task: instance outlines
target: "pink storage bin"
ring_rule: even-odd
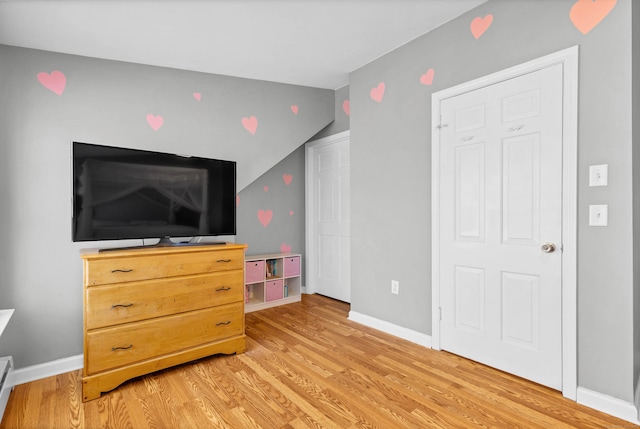
[[[283,297],[283,280],[281,279],[275,280],[267,281],[265,285],[266,292],[265,295],[265,301],[267,302],[275,300],[282,299]]]
[[[264,260],[258,261],[245,261],[245,283],[249,283],[260,282],[264,280],[265,276]]]
[[[296,276],[300,275],[300,256],[291,256],[284,258],[284,274],[287,278],[287,276]]]

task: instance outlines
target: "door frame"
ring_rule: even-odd
[[[305,277],[306,285],[302,287],[303,293],[311,294],[316,293],[317,287],[315,280],[315,276],[317,268],[314,263],[316,256],[315,248],[317,232],[314,227],[313,220],[313,215],[315,207],[315,195],[314,186],[315,178],[313,162],[315,153],[317,150],[325,146],[341,142],[346,140],[350,140],[350,130],[338,133],[305,143],[305,220],[306,224],[305,233],[305,250],[306,254]]]
[[[439,128],[441,115],[440,106],[443,100],[558,64],[563,64],[563,97],[562,204],[562,269],[561,273],[562,295],[562,395],[567,398],[577,401],[577,162],[578,88],[578,46],[574,46],[510,68],[437,92],[432,94],[432,139],[431,152],[432,184],[431,188],[432,202],[431,212],[432,248],[432,349],[441,350],[440,341],[440,320],[441,316],[440,293],[440,241],[437,232],[440,228],[439,210],[440,190],[440,137]]]

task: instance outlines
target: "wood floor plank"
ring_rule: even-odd
[[[309,397],[299,395],[296,391],[292,389],[278,377],[279,371],[271,369],[266,359],[256,360],[247,357],[245,353],[238,358],[245,360],[247,365],[252,367],[255,372],[267,382],[271,384],[281,392],[287,400],[294,404],[296,408],[300,410],[299,419],[306,424],[313,428],[327,428],[336,427],[334,423],[324,415],[324,410],[317,407]]]
[[[185,403],[185,409],[190,412],[193,417],[193,420],[196,422],[193,427],[198,428],[204,428],[211,427],[220,428],[225,427],[226,424],[222,417],[222,414],[218,412],[211,399],[206,397],[199,397],[189,402]]]
[[[16,386],[9,399],[0,429],[74,429],[255,428],[273,429],[452,428],[627,428],[640,427],[565,399],[559,392],[448,353],[434,351],[348,320],[350,305],[317,295],[303,295],[301,302],[250,313],[246,315],[247,352],[236,356],[213,356],[134,379],[90,402],[82,403],[81,370]]]

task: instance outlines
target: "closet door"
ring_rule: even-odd
[[[307,237],[308,270],[307,279],[309,292],[313,292],[350,303],[350,177],[349,138],[348,134],[343,133],[337,136],[309,143],[307,149]]]
[[[547,68],[443,100],[441,104],[439,240],[440,244],[440,284],[442,319],[440,328],[441,348],[557,389],[562,389],[562,135],[562,65],[558,64]]]

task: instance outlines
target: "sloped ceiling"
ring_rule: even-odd
[[[444,23],[481,4],[487,0],[159,0],[70,0],[62,1],[0,0],[0,44],[10,45],[92,57],[329,89],[337,89],[348,84],[348,73]]]

